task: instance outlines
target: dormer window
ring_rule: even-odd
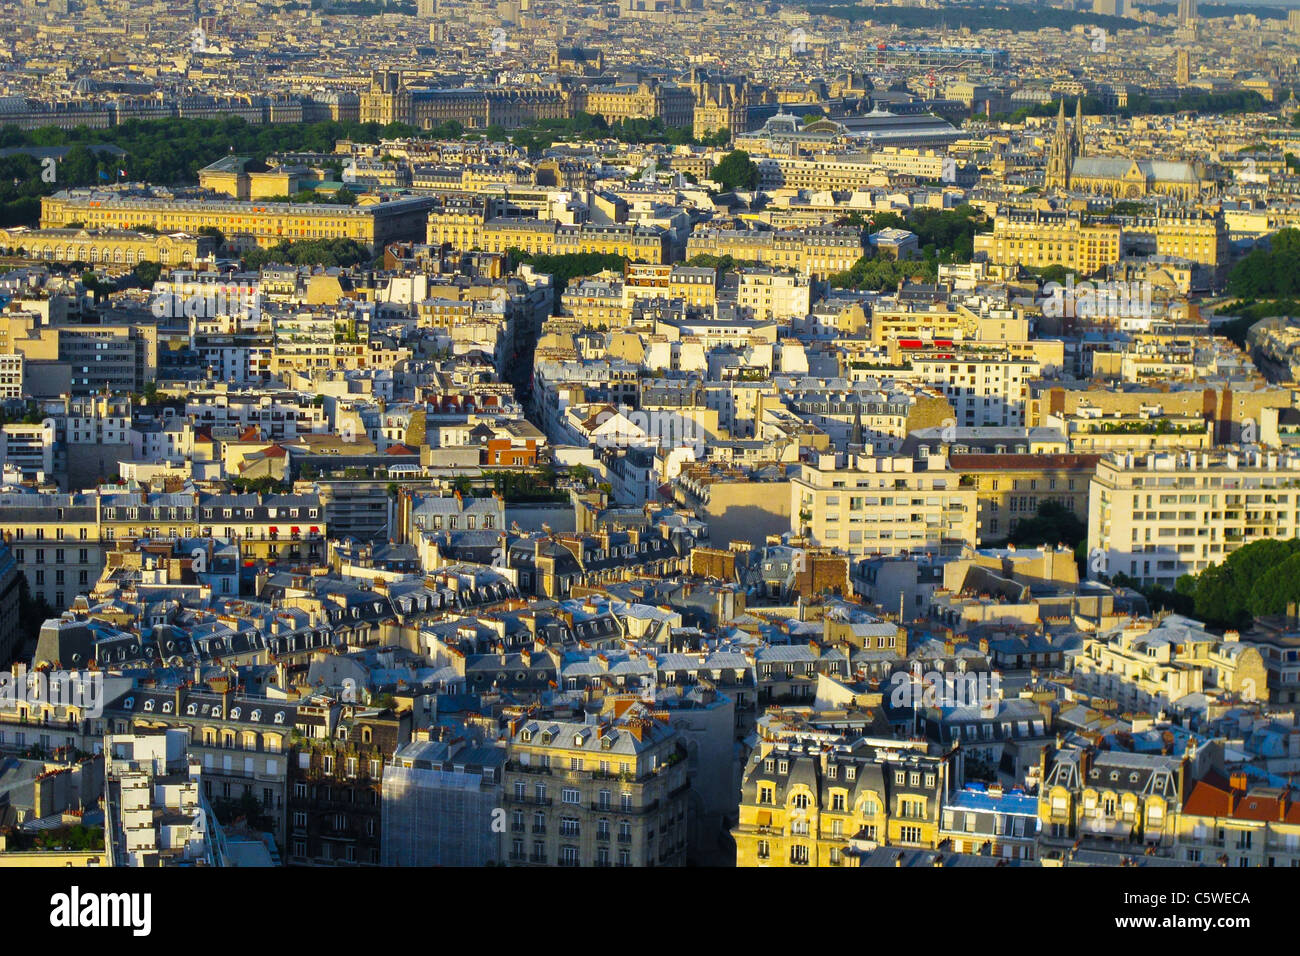
[[[162,712],[166,714],[172,714],[172,702],[167,701],[162,704]]]
[[[152,712],[154,709],[155,701],[151,700],[146,700],[144,706],[144,710],[147,712]]]
[[[230,714],[230,719],[234,720],[238,720],[241,718],[242,708],[238,707],[232,707]]]
[[[256,722],[261,719],[261,709],[255,709],[251,712],[250,717],[251,721]]]
[[[191,702],[187,707],[186,713],[188,716],[192,716],[196,715],[197,711],[197,705]]]

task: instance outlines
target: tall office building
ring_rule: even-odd
[[[1190,53],[1186,50],[1181,50],[1177,52],[1176,69],[1176,83],[1180,86],[1187,86],[1190,82]]]
[[[1177,14],[1179,23],[1185,25],[1190,25],[1195,24],[1198,18],[1197,9],[1197,0],[1179,0],[1178,12]]]

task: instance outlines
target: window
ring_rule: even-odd
[[[562,800],[564,804],[578,805],[581,801],[581,794],[578,789],[568,788],[562,789]]]

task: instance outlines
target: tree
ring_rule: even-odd
[[[136,264],[132,269],[132,277],[142,288],[151,289],[161,275],[162,267],[160,263],[152,261],[144,261]]]
[[[46,620],[54,616],[56,612],[43,597],[33,597],[26,575],[20,571],[18,584],[19,588],[19,629],[23,642],[35,642],[39,636],[40,628]]]
[[[1074,548],[1082,542],[1086,535],[1086,526],[1069,508],[1059,502],[1048,501],[1041,503],[1035,517],[1020,520],[1008,539],[1010,543],[1032,547],[1040,545],[1052,546],[1062,543]]]
[[[747,152],[743,150],[733,150],[720,162],[713,169],[710,177],[721,186],[724,191],[742,190],[751,191],[757,187],[759,179],[759,171],[757,165],[752,162]]]
[[[1178,580],[1175,590],[1178,594],[1192,598],[1194,614],[1208,624],[1221,627],[1241,627],[1249,624],[1254,616],[1281,613],[1289,602],[1300,600],[1300,538],[1288,540],[1266,539],[1253,542],[1233,552],[1220,564],[1210,566],[1196,576]]]
[[[203,226],[198,229],[199,236],[209,236],[213,238],[218,252],[224,248],[226,240],[224,233],[219,228],[212,226]]]

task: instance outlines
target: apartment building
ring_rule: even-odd
[[[686,254],[688,260],[698,255],[729,256],[738,261],[753,262],[765,266],[791,269],[822,279],[851,268],[864,253],[865,249],[862,231],[853,228],[828,226],[786,231],[766,231],[700,229],[693,231],[688,240]]]
[[[134,688],[104,706],[112,733],[121,734],[178,730],[188,734],[187,752],[202,768],[201,795],[215,806],[231,812],[241,807],[254,808],[260,828],[272,833],[279,848],[284,847],[288,756],[290,737],[296,726],[296,703],[236,692],[228,678],[214,679],[208,682],[167,690],[160,688]]]
[[[131,229],[144,225],[165,234],[197,234],[202,227],[216,227],[225,237],[227,245],[240,250],[272,246],[278,243],[319,239],[350,239],[376,250],[396,240],[423,240],[426,235],[426,216],[436,201],[431,197],[404,197],[366,205],[353,206],[218,199],[179,199],[152,195],[73,188],[42,198],[41,229],[66,228],[69,222],[82,222],[87,229]]]
[[[790,530],[808,539],[811,545],[837,548],[852,555],[922,553],[945,556],[958,555],[964,545],[976,543],[977,489],[960,481],[960,475],[941,454],[917,461],[910,457],[853,455],[842,465],[835,455],[821,454],[816,462],[803,464],[790,483]]]
[[[710,267],[696,267],[680,265],[628,263],[622,285],[624,306],[630,308],[634,302],[645,299],[657,299],[680,300],[685,307],[711,311],[717,299],[717,271]]]
[[[685,864],[689,783],[685,763],[686,749],[666,718],[629,697],[600,721],[587,723],[524,717],[510,721],[503,805],[507,815],[508,861],[511,865],[606,866],[680,866]]]
[[[381,782],[392,755],[410,735],[410,713],[334,704],[324,699],[300,702],[296,712],[299,734],[294,738],[288,762],[287,793],[288,834],[285,860],[291,865],[378,865],[381,861]]]
[[[478,233],[463,231],[449,235],[477,240],[476,247],[488,252],[503,253],[515,248],[532,255],[557,255],[591,253],[623,256],[633,261],[664,264],[671,260],[669,233],[660,227],[631,224],[604,224],[584,223],[571,225],[548,219],[499,217],[486,221]]]
[[[105,849],[114,867],[210,866],[225,864],[223,832],[203,792],[203,766],[187,752],[188,738],[183,729],[109,734],[103,739],[106,758],[104,799],[105,821]]]
[[[1030,321],[1021,309],[995,309],[978,313],[962,303],[892,303],[883,301],[871,311],[871,341],[874,346],[884,347],[901,340],[917,340],[926,344],[952,344],[957,341],[1007,342],[1028,343],[1031,339]]]
[[[1113,455],[1099,460],[1089,493],[1088,549],[1102,559],[1091,573],[1110,575],[1122,573],[1147,585],[1173,586],[1181,575],[1198,573],[1244,545],[1267,537],[1286,539],[1300,535],[1300,454],[1245,450],[1223,450],[1207,453],[1191,452]]]
[[[1034,860],[1036,856],[1038,825],[1038,806],[1036,797],[1026,795],[1023,790],[1005,789],[999,785],[986,786],[980,783],[968,782],[965,787],[944,798],[939,839],[951,841],[955,853],[969,852],[1007,860]]]
[[[856,866],[860,856],[882,846],[935,848],[940,840],[941,804],[949,783],[950,766],[946,758],[928,755],[924,743],[861,738],[851,744],[842,740],[828,747],[819,742],[792,739],[762,740],[744,768],[738,824],[731,832],[737,846],[737,867],[817,867]]]
[[[1009,350],[968,348],[956,351],[916,350],[907,355],[906,362],[910,367],[899,377],[934,386],[953,407],[957,426],[977,427],[1025,425],[1030,382],[1039,376],[1045,363],[1033,355],[1021,355]]]
[[[975,488],[977,505],[976,532],[980,546],[1002,541],[1014,533],[1020,521],[1034,518],[1042,505],[1052,502],[1065,506],[1082,522],[1088,518],[1090,485],[1100,456],[1065,454],[953,454],[949,458],[950,467]]]
[[[18,571],[25,575],[33,598],[45,601],[53,607],[62,610],[76,594],[88,593],[103,570],[107,546],[102,541],[99,522],[98,496],[94,494],[59,494],[30,492],[0,494],[0,529]]]
[[[561,297],[560,314],[581,324],[587,328],[597,329],[601,328],[610,329],[624,327],[632,312],[624,305],[625,297],[622,283],[607,279],[587,277],[571,283]]]
[[[763,190],[792,189],[853,191],[886,184],[889,178],[874,164],[859,161],[820,159],[808,159],[776,156],[760,159],[757,164],[760,176],[759,185]],[[936,171],[934,179],[940,175]]]
[[[977,234],[974,238],[975,257],[995,265],[1008,266],[1021,265],[1036,269],[1058,265],[1085,275],[1092,275],[1120,260],[1122,251],[1122,229],[1118,223],[1086,221],[1077,215],[1037,211],[996,216],[992,232]]]
[[[1212,771],[1193,783],[1176,821],[1176,858],[1188,865],[1214,865],[1240,867],[1300,867],[1300,796],[1293,788],[1274,786],[1239,772],[1224,775]]]
[[[1142,620],[1085,639],[1083,653],[1073,657],[1074,686],[1088,693],[1117,701],[1122,709],[1157,711],[1171,707],[1177,709],[1182,698],[1195,694],[1233,695],[1245,701],[1268,700],[1268,673],[1260,650],[1241,641],[1237,631],[1228,631],[1222,638],[1206,631],[1201,623],[1172,614],[1158,621]]]
[[[1124,230],[1124,243],[1127,250],[1185,260],[1216,269],[1227,264],[1230,256],[1229,234],[1224,222],[1222,213],[1203,210],[1181,210],[1167,214],[1135,218]]]
[[[811,306],[811,288],[808,276],[792,271],[766,268],[743,267],[736,272],[735,302],[748,318],[760,320],[772,319],[785,320],[794,318],[801,319],[809,313]]]
[[[1095,385],[1068,388],[1050,383],[1039,383],[1031,386],[1029,425],[1038,426],[1048,424],[1048,417],[1098,419],[1116,416],[1122,419],[1140,417],[1154,420],[1199,417],[1212,419],[1214,440],[1217,444],[1269,441],[1263,427],[1267,419],[1292,406],[1292,390],[1260,383],[1227,383],[1223,381],[1173,382],[1166,379],[1141,386],[1126,384],[1100,388]]]
[[[185,414],[193,417],[196,426],[248,428],[254,426],[271,442],[291,438],[303,433],[321,433],[329,431],[329,418],[322,404],[317,404],[313,396],[283,390],[241,389],[219,384],[211,388],[194,390],[186,396]]]
[[[146,383],[157,378],[158,332],[156,320],[148,319],[36,326],[26,315],[10,318],[10,347],[25,360],[28,386],[39,395],[85,395],[104,390],[119,392],[140,392]],[[63,379],[55,375],[55,367],[63,371]],[[39,371],[34,362],[41,362],[45,367]]]
[[[463,740],[448,741],[430,740],[427,733],[399,748],[383,771],[383,817],[381,865],[385,866],[484,866],[505,863],[505,828],[502,782],[506,751],[502,746],[472,746]]]
[[[0,427],[0,463],[6,483],[15,478],[45,481],[53,476],[55,438],[52,429],[40,424],[25,424],[11,423]]]
[[[1167,853],[1174,843],[1179,812],[1188,791],[1188,759],[1154,754],[1067,749],[1043,749],[1038,804],[1042,849],[1068,847],[1078,843],[1139,852],[1163,850]]]
[[[109,227],[94,229],[76,226],[34,229],[19,226],[0,230],[0,247],[12,250],[21,250],[27,258],[63,263],[77,262],[120,267],[117,271],[127,271],[134,265],[148,261],[170,266],[192,263],[211,254],[216,248],[215,239],[210,236],[191,235],[180,232],[161,234]]]

